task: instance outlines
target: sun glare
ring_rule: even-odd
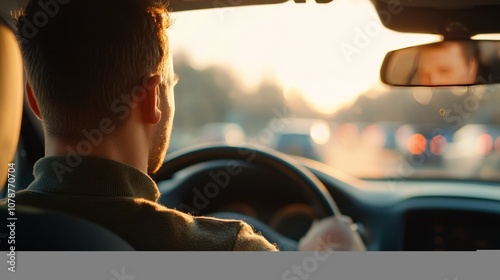
[[[338,0],[330,4],[320,5],[312,3],[308,4],[297,4],[290,2],[285,4],[191,12],[174,14],[175,23],[169,33],[174,51],[181,49],[189,54],[199,67],[215,63],[228,65],[236,70],[246,88],[257,85],[263,74],[272,73],[284,87],[297,89],[316,110],[326,114],[332,113],[345,103],[351,101],[358,95],[371,89],[379,83],[379,68],[386,53],[390,50],[439,40],[438,36],[418,34],[403,34],[388,30],[383,26],[370,2],[364,1]]]

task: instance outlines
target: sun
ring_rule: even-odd
[[[333,113],[344,104],[351,101],[361,94],[375,88],[379,82],[379,69],[385,55],[389,51],[403,47],[437,41],[441,38],[433,35],[397,33],[384,28],[371,3],[366,0],[360,1],[338,0],[329,4],[319,5],[314,3],[298,4],[291,2],[281,5],[270,5],[223,10],[223,13],[211,12],[192,12],[175,15],[175,24],[170,33],[173,48],[181,48],[188,51],[196,63],[201,66],[215,63],[228,65],[234,69],[246,87],[252,87],[264,75],[271,72],[285,88],[295,88],[317,111],[327,114]]]

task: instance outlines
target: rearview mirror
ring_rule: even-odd
[[[464,41],[446,41],[401,49],[389,52],[385,58],[381,70],[381,81],[389,85],[398,86],[458,86],[482,84],[491,84],[500,82],[500,41],[478,41],[466,40]]]

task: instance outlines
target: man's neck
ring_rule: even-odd
[[[144,173],[147,173],[148,167],[148,154],[147,145],[142,145],[136,142],[136,138],[132,137],[127,138],[118,136],[114,137],[103,138],[103,140],[98,142],[87,139],[82,139],[78,141],[66,141],[50,136],[45,136],[45,156],[65,156],[72,157],[75,162],[78,162],[82,157],[89,156],[97,157],[115,161],[126,164],[136,168]]]

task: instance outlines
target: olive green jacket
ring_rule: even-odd
[[[155,182],[147,175],[131,166],[110,160],[91,157],[68,158],[70,157],[44,157],[35,164],[34,171],[35,179],[27,189],[16,193],[16,203],[67,213],[92,221],[112,231],[121,237],[137,250],[146,251],[170,251],[174,250],[216,251],[247,250],[251,251],[266,250],[274,251],[278,249],[260,235],[255,233],[251,226],[239,220],[225,220],[207,217],[195,217],[158,204],[159,192]]]

